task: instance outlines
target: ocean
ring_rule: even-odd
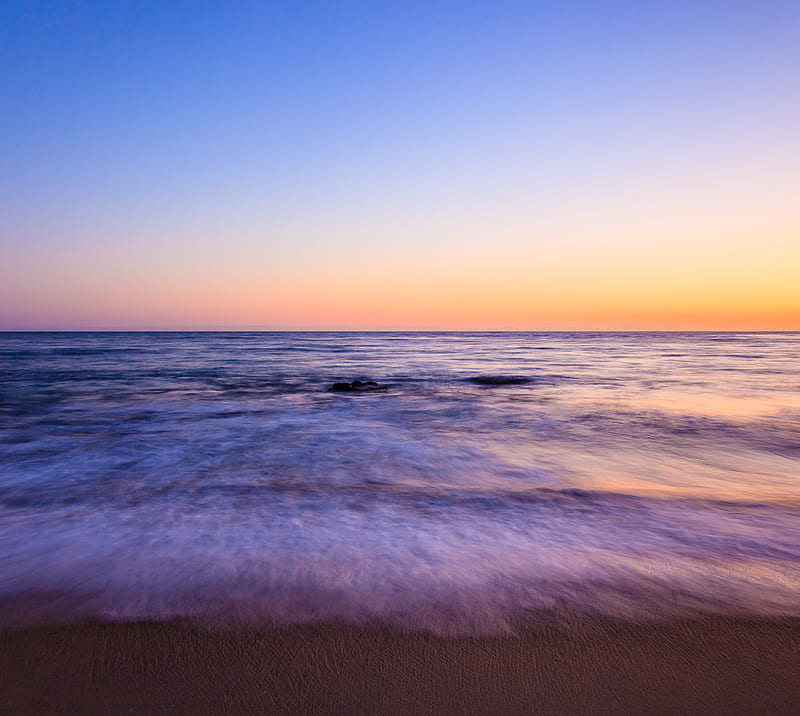
[[[561,609],[601,618],[638,620],[691,615],[800,616],[800,333],[332,333],[326,332],[102,333],[0,333],[0,609],[47,621],[198,619],[273,624],[331,621],[465,634],[505,633],[520,622]],[[374,381],[351,390],[329,388],[354,381]]]

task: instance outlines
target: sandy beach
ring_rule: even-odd
[[[290,628],[208,630],[185,623],[97,623],[5,629],[0,636],[0,711],[4,714],[76,713],[99,714],[337,713],[341,714],[548,713],[638,713],[755,714],[796,713],[800,699],[800,620],[747,621],[713,618],[654,625],[604,624],[537,627],[512,636],[456,638],[336,625],[295,626]]]

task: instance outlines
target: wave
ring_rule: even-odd
[[[636,619],[708,613],[746,615],[800,615],[800,506],[660,499],[578,490],[539,489],[525,492],[456,490],[436,493],[374,484],[342,489],[284,484],[263,491],[218,485],[212,492],[156,503],[152,501],[113,507],[72,503],[37,510],[4,508],[0,525],[4,554],[0,567],[0,597],[47,592],[72,595],[82,615],[108,619],[196,617],[290,623],[324,620],[384,623],[445,633],[499,632],[510,628],[516,621],[561,606],[596,616]]]

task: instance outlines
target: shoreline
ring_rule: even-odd
[[[184,621],[111,623],[95,621],[62,625],[19,626],[0,630],[0,714],[72,713],[195,714],[214,713],[555,713],[790,713],[800,702],[800,619],[745,619],[702,617],[666,623],[629,623],[605,621],[550,621],[508,636],[448,637],[376,627],[326,624],[267,627],[206,628]]]

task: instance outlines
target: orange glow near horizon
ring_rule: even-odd
[[[596,240],[527,241],[507,235],[473,237],[467,244],[457,241],[413,245],[369,244],[343,251],[331,248],[311,256],[300,241],[276,256],[266,244],[251,242],[234,257],[218,250],[213,243],[183,243],[183,250],[166,253],[152,245],[131,256],[99,247],[86,254],[54,247],[45,262],[40,255],[27,266],[21,261],[0,289],[0,316],[4,328],[172,330],[191,329],[522,330],[800,330],[800,242],[790,241],[789,232],[776,233],[758,242],[746,242],[743,231],[740,239],[671,241],[667,238],[637,242],[633,236]]]
[[[794,288],[785,280],[725,287],[720,281],[699,282],[658,280],[657,276],[626,282],[613,275],[587,276],[569,282],[532,270],[530,280],[510,280],[501,275],[460,276],[388,275],[371,272],[361,275],[332,272],[308,276],[301,280],[209,280],[197,283],[177,282],[152,286],[138,295],[126,284],[109,282],[99,289],[88,285],[68,300],[40,296],[38,305],[32,300],[24,317],[33,329],[267,329],[401,329],[504,330],[508,329],[671,330],[800,330],[800,301]]]

